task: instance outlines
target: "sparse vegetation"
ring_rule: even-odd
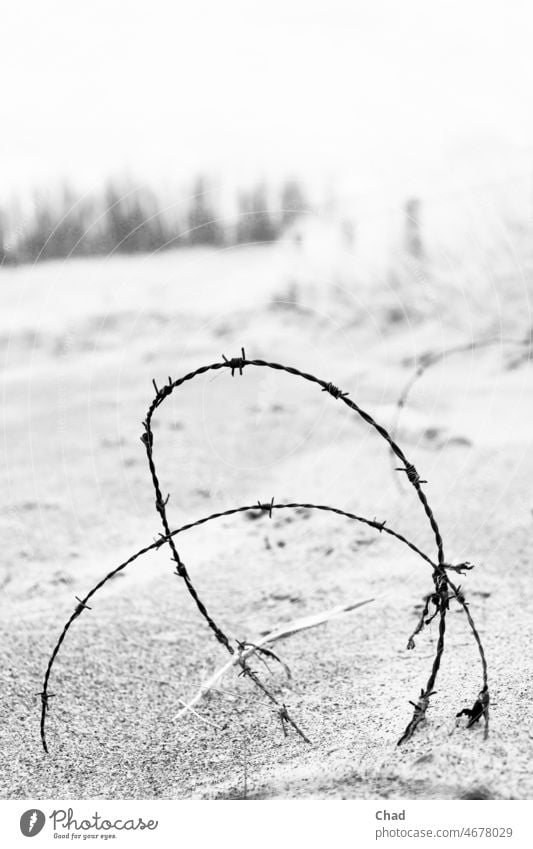
[[[146,252],[189,246],[214,246],[273,241],[279,237],[288,223],[308,208],[299,184],[291,180],[270,196],[264,183],[239,192],[237,200],[237,214],[234,220],[223,211],[217,194],[207,178],[198,177],[188,192],[184,192],[177,202],[165,205],[155,192],[144,186],[111,180],[98,192],[81,196],[66,185],[58,190],[36,195],[25,213],[18,208],[0,210],[0,262],[5,265],[73,257]]]

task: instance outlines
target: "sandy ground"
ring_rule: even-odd
[[[51,647],[76,602],[98,579],[160,532],[140,434],[154,379],[159,382],[239,352],[294,365],[339,385],[387,427],[394,421],[394,402],[418,355],[465,339],[465,330],[445,314],[415,321],[391,311],[386,293],[364,303],[360,297],[278,303],[287,289],[274,250],[223,258],[223,283],[216,283],[214,255],[167,256],[155,266],[140,260],[41,266],[43,270],[6,272],[2,294],[3,465],[6,483],[2,488],[1,793],[2,798],[529,798],[533,797],[530,645],[533,637],[531,452],[530,441],[532,370],[527,363],[514,369],[507,347],[451,358],[422,379],[402,417],[398,439],[428,483],[425,488],[442,529],[449,562],[472,561],[477,568],[461,581],[486,647],[493,702],[490,739],[484,743],[481,728],[456,727],[455,713],[475,701],[481,680],[479,659],[462,611],[450,613],[445,657],[425,727],[404,747],[395,744],[411,715],[410,703],[427,680],[436,641],[436,622],[418,637],[416,651],[405,650],[424,594],[431,589],[430,568],[397,542],[336,516],[287,511],[253,520],[241,514],[178,536],[179,550],[211,612],[234,637],[249,639],[278,624],[341,604],[373,597],[376,601],[323,626],[289,638],[275,648],[292,669],[290,681],[275,667],[264,678],[312,740],[309,746],[291,733],[285,739],[279,719],[252,685],[232,672],[198,708],[200,717],[174,718],[181,705],[226,658],[174,574],[166,548],[140,559],[103,589],[70,631],[52,675],[47,757],[40,746],[38,693]],[[399,489],[384,442],[344,406],[299,379],[251,367],[235,379],[226,371],[201,377],[175,393],[157,415],[155,448],[173,527],[220,509],[271,499],[327,503],[386,521],[434,557],[435,544],[417,499],[404,483]],[[508,325],[524,329],[527,316],[514,309]],[[248,280],[262,280],[255,297]]]

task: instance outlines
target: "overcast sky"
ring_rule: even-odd
[[[200,170],[238,181],[294,173],[362,188],[398,182],[429,186],[434,179],[474,178],[507,167],[533,151],[533,14],[521,0],[305,0],[187,0],[90,0],[13,0],[1,10],[2,122],[0,137],[0,192],[67,177],[88,189],[108,174],[130,171],[142,179],[184,182]]]

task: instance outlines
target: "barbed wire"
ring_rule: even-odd
[[[242,641],[237,640],[235,648],[229,638],[208,611],[197,591],[186,567],[181,559],[174,539],[178,534],[218,518],[252,510],[259,510],[271,516],[274,509],[305,508],[330,512],[367,525],[402,542],[431,566],[434,590],[430,597],[439,615],[439,635],[436,652],[428,681],[417,703],[411,702],[414,708],[413,716],[399,742],[409,739],[424,719],[439,669],[444,647],[447,611],[451,597],[457,599],[465,611],[482,659],[485,729],[488,734],[488,693],[487,666],[482,644],[463,594],[448,578],[447,572],[451,570],[460,573],[473,567],[467,563],[453,565],[446,563],[443,541],[439,526],[422,486],[425,482],[390,433],[365,410],[334,384],[294,367],[260,359],[248,360],[243,347],[239,356],[202,366],[176,380],[169,379],[160,389],[153,380],[155,395],[148,409],[141,437],[146,452],[150,476],[155,494],[155,506],[161,520],[163,532],[156,541],[140,550],[110,572],[94,586],[84,598],[76,598],[77,606],[65,624],[49,659],[41,693],[41,714],[40,731],[43,748],[47,753],[46,724],[50,698],[49,683],[53,666],[70,627],[83,611],[90,608],[87,603],[106,582],[148,551],[168,545],[176,570],[175,574],[182,579],[198,610],[217,639],[232,656],[241,651]],[[383,438],[402,465],[398,470],[404,472],[415,491],[432,530],[437,550],[437,561],[433,560],[405,536],[388,527],[385,521],[370,520],[336,507],[293,502],[277,505],[273,501],[234,508],[209,515],[172,531],[168,520],[167,507],[170,495],[164,497],[153,454],[154,438],[152,423],[155,412],[174,390],[195,378],[208,372],[225,368],[230,369],[233,378],[237,372],[242,377],[244,368],[249,366],[277,370],[303,379],[318,386],[335,400],[339,400],[355,412]],[[273,696],[256,673],[247,665],[239,660],[243,672],[279,709],[279,715],[285,733],[287,723],[308,743],[307,737],[288,713],[287,707]],[[422,620],[414,634],[419,633],[426,623]],[[414,647],[412,636],[407,647]]]
[[[416,367],[403,386],[395,402],[395,415],[391,430],[392,439],[396,439],[400,425],[401,414],[415,386],[425,373],[449,356],[481,350],[498,345],[515,345],[527,348],[527,362],[531,360],[533,340],[533,328],[528,330],[524,338],[497,337],[466,343],[461,343],[442,351],[425,353],[419,359]],[[399,490],[403,492],[401,478],[395,475],[393,477]],[[390,454],[392,471],[395,471],[395,454],[391,449]],[[517,362],[521,363],[523,359]]]
[[[373,520],[327,505],[319,505],[306,502],[292,502],[288,503],[251,504],[216,512],[171,531],[168,536],[172,537],[215,520],[229,517],[238,514],[250,512],[292,509],[296,510],[305,509],[332,513],[373,528],[379,533],[383,532],[404,544],[431,566],[435,566],[431,558],[407,538],[381,522]],[[161,535],[157,540],[144,547],[107,573],[102,579],[97,582],[81,600],[77,598],[78,603],[62,630],[48,662],[44,680],[42,693],[36,694],[43,696],[43,706],[51,695],[48,692],[49,682],[53,667],[65,638],[71,626],[84,609],[91,609],[87,604],[100,589],[109,581],[146,553],[157,550],[168,542],[169,537]],[[45,751],[48,751],[46,742],[45,725],[46,712],[43,707],[41,718],[41,737]]]
[[[438,560],[433,570],[433,582],[442,612],[442,632],[438,643],[436,656],[426,691],[430,689],[429,684],[435,679],[439,669],[444,646],[445,618],[448,605],[447,600],[445,557],[442,537],[439,526],[422,486],[424,482],[415,467],[408,459],[401,448],[385,427],[375,420],[373,416],[351,399],[348,392],[342,390],[334,384],[295,367],[261,359],[247,359],[244,348],[241,348],[241,356],[229,358],[222,354],[222,361],[203,366],[175,380],[168,378],[168,382],[160,389],[154,384],[156,394],[149,408],[144,423],[144,432],[141,438],[145,446],[151,476],[156,498],[156,509],[160,515],[165,533],[170,532],[166,511],[167,500],[163,499],[160,485],[153,458],[153,447],[154,439],[151,424],[155,411],[175,389],[202,374],[223,368],[230,368],[232,378],[237,371],[242,377],[244,368],[248,366],[271,369],[293,375],[319,386],[322,390],[343,403],[355,412],[380,435],[403,465],[399,470],[404,472],[416,493],[431,527],[436,543]],[[202,614],[218,640],[232,653],[228,638],[208,613],[199,598],[185,569],[183,576],[187,587]],[[179,556],[172,540],[171,546],[173,558],[179,562]]]

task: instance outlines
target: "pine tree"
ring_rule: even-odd
[[[239,215],[237,227],[237,241],[241,243],[262,242],[271,242],[278,236],[278,231],[272,218],[268,205],[265,185],[261,184],[249,192],[241,194],[239,198]]]
[[[281,200],[282,210],[282,227],[285,228],[301,215],[309,209],[308,204],[301,188],[298,182],[294,180],[290,180],[285,183],[282,190]]]
[[[188,216],[188,242],[192,245],[219,245],[222,240],[222,231],[211,201],[207,184],[204,178],[200,177],[196,180]]]

